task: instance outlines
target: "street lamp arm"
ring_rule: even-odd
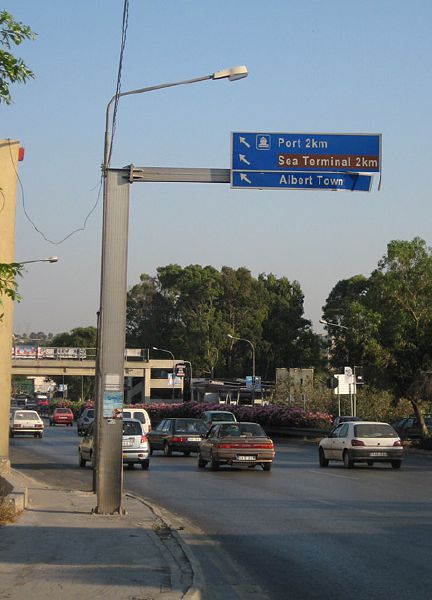
[[[323,319],[320,319],[319,321],[320,323],[325,325],[342,329],[348,330],[351,328],[335,323],[329,322]]]
[[[106,111],[105,133],[104,156],[103,168],[104,172],[108,168],[109,158],[110,136],[110,116],[111,108],[115,101],[121,97],[129,95],[139,94],[177,86],[186,85],[208,80],[214,80],[228,78],[231,82],[248,76],[248,69],[244,66],[239,66],[219,71],[208,75],[207,75],[186,80],[182,80],[177,82],[166,83],[137,89],[123,92],[114,95],[108,103]]]

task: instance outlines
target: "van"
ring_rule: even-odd
[[[151,429],[151,422],[148,413],[145,409],[141,408],[137,408],[133,406],[124,406],[122,412],[122,418],[126,419],[127,418],[140,420],[144,434],[147,434]]]

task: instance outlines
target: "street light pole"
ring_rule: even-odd
[[[107,106],[102,170],[103,174],[103,220],[101,262],[101,270],[98,341],[95,384],[96,416],[95,430],[96,460],[95,474],[97,497],[97,512],[103,514],[122,513],[122,424],[120,419],[113,418],[116,408],[122,408],[124,392],[124,361],[126,318],[127,276],[127,252],[129,209],[129,197],[130,177],[125,178],[124,169],[110,169],[111,149],[110,114],[113,103],[121,97],[212,79],[228,79],[232,81],[246,77],[248,72],[246,67],[242,66],[216,72],[207,76],[132,90],[119,93],[112,97]]]
[[[158,351],[167,353],[171,355],[173,361],[172,374],[172,400],[176,399],[175,398],[175,391],[174,387],[175,377],[175,360],[174,355],[171,351],[154,347],[152,347],[152,349]]]
[[[250,344],[250,345],[252,349],[252,390],[253,404],[255,400],[255,348],[253,343],[249,340],[245,338],[236,337],[231,335],[232,334],[227,334],[228,337],[233,340],[240,341],[244,341]]]

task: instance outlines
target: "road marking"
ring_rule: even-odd
[[[310,472],[316,474],[335,477],[341,478],[354,480],[358,480],[360,478],[358,477],[349,476],[345,475],[341,475],[329,472],[324,471],[312,470],[307,470]]]

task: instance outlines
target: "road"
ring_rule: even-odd
[[[272,472],[265,473],[259,468],[246,470],[223,468],[217,472],[197,470],[196,456],[186,457],[179,455],[168,458],[157,452],[152,458],[149,472],[124,470],[125,489],[147,498],[186,520],[186,531],[213,589],[217,590],[221,575],[240,582],[236,598],[310,600],[353,596],[371,599],[391,598],[395,600],[430,597],[429,571],[432,558],[432,457],[408,452],[402,469],[398,472],[385,465],[347,470],[337,463],[330,463],[328,470],[317,467],[317,447],[313,443],[277,442],[277,457]],[[47,428],[44,439],[18,438],[11,440],[11,460],[14,467],[52,486],[91,490],[92,470],[77,468],[77,448],[79,440],[75,428]],[[219,590],[214,593],[215,598],[230,598]]]

